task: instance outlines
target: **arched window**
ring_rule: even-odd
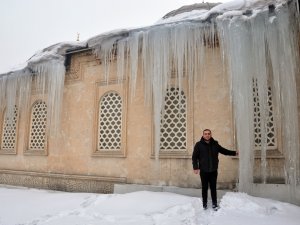
[[[46,137],[47,117],[47,106],[45,102],[40,100],[38,100],[33,104],[31,112],[30,128],[29,133],[29,150],[45,150],[46,148]]]
[[[121,150],[122,123],[122,98],[118,93],[114,92],[108,92],[101,97],[99,104],[98,132],[98,136],[97,151],[117,151]]]
[[[161,151],[186,151],[187,145],[187,136],[186,138],[187,130],[187,108],[186,97],[183,90],[179,90],[179,88],[173,88],[168,89],[166,93],[165,100],[165,105],[160,127],[160,147]]]
[[[7,110],[5,110],[3,120],[1,136],[1,151],[4,151],[8,153],[15,153],[16,151],[17,130],[17,125],[18,111],[17,107],[15,107],[13,113],[14,114],[10,117],[8,117],[7,112]]]

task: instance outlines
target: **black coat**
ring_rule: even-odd
[[[193,169],[195,170],[200,169],[200,171],[209,172],[217,171],[218,169],[218,162],[219,164],[218,154],[221,153],[221,154],[234,156],[236,155],[236,151],[234,151],[228,150],[219,145],[217,141],[212,138],[211,138],[209,143],[206,143],[203,137],[202,137],[200,141],[196,143],[194,149],[192,157]]]

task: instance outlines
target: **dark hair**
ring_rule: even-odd
[[[206,131],[209,131],[211,134],[211,130],[209,129],[205,129],[204,128],[203,133]]]

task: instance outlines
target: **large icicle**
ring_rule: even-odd
[[[47,105],[47,120],[48,128],[51,128],[52,135],[59,131],[60,125],[60,119],[62,103],[63,95],[63,91],[65,75],[65,67],[63,61],[50,60],[43,63],[40,63],[31,67],[35,72],[35,89],[40,90],[43,95],[48,97],[46,97]]]
[[[48,125],[48,129],[54,134],[56,134],[58,130],[60,122],[61,107],[63,95],[63,90],[65,74],[65,68],[64,64],[65,58],[64,56],[67,50],[86,46],[85,42],[67,42],[65,43],[58,43],[38,52],[28,60],[24,68],[4,74],[0,75],[0,86],[1,90],[0,95],[0,108],[3,113],[4,107],[6,110],[7,122],[11,121],[13,119],[15,106],[22,116],[26,117],[29,108],[30,98],[32,92],[32,88],[34,88],[43,95],[48,103],[47,113]]]
[[[278,68],[281,74],[280,80],[281,88],[281,109],[282,121],[283,135],[282,137],[285,157],[286,161],[285,162],[287,177],[287,182],[293,186],[295,186],[299,180],[299,137],[298,114],[296,76],[299,76],[299,15],[293,5],[289,7],[282,7],[276,11],[276,14],[278,19],[277,24],[278,42],[271,54],[276,61],[273,63],[279,62]],[[276,51],[276,56],[275,54],[274,50]],[[278,56],[278,59],[274,58]]]
[[[251,192],[251,185],[253,177],[253,156],[254,152],[253,135],[253,112],[252,89],[253,79],[257,80],[258,95],[260,112],[261,146],[262,177],[264,183],[266,178],[266,159],[267,137],[268,115],[268,106],[267,102],[268,94],[268,84],[272,85],[274,99],[278,108],[279,108],[275,116],[281,121],[281,138],[283,145],[278,147],[283,148],[287,177],[287,183],[295,186],[299,172],[299,135],[297,102],[296,81],[296,76],[300,75],[297,68],[299,57],[298,53],[299,49],[298,41],[299,35],[298,15],[292,2],[291,5],[285,4],[275,9],[271,7],[265,10],[261,10],[256,15],[241,16],[230,18],[221,17],[218,21],[219,32],[224,50],[229,59],[232,84],[233,104],[237,137],[238,148],[240,151],[240,164],[239,187],[240,191]]]
[[[17,71],[11,72],[7,74],[0,76],[0,90],[1,88],[0,97],[0,111],[2,112],[6,111],[6,118],[8,123],[13,122],[14,112],[16,107],[19,113],[22,112],[26,112],[28,108],[30,92],[31,88],[31,72],[27,69],[23,69]]]
[[[252,91],[252,82],[253,78],[252,67],[253,63],[252,62],[253,57],[248,57],[252,55],[252,49],[249,43],[251,43],[250,34],[250,26],[249,22],[242,19],[235,19],[231,20],[223,19],[218,22],[219,27],[220,39],[228,57],[230,67],[231,81],[231,87],[233,98],[233,106],[237,140],[237,148],[240,152],[239,169],[239,190],[244,191],[249,193],[251,190],[251,185],[253,182],[253,151],[254,147],[253,134],[253,114]]]

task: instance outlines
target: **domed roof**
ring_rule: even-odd
[[[176,16],[176,15],[184,13],[193,11],[194,10],[209,10],[218,5],[222,3],[210,3],[206,2],[208,3],[198,3],[190,5],[186,5],[179,8],[168,13],[161,18],[164,19],[165,19]]]

